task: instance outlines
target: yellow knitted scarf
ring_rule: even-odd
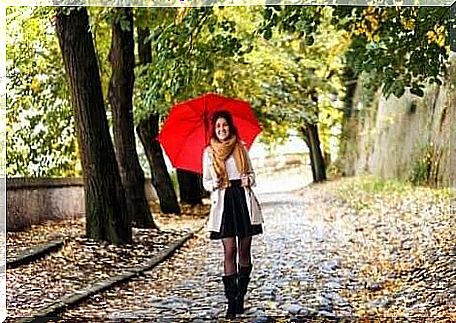
[[[225,188],[230,186],[230,184],[227,172],[225,163],[229,156],[233,155],[237,169],[242,174],[246,174],[251,172],[248,161],[247,152],[243,145],[239,142],[235,136],[225,141],[220,142],[213,138],[211,139],[210,143],[213,153],[213,168],[218,177],[220,181],[220,188]]]

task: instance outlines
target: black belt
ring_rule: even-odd
[[[230,185],[233,186],[241,186],[242,182],[241,179],[236,179],[238,180],[230,180]]]

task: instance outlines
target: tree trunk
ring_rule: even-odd
[[[346,86],[346,90],[344,102],[344,118],[343,116],[344,121],[346,121],[351,118],[354,109],[353,108],[353,101],[357,86],[357,77],[352,68],[346,67],[344,72],[344,76],[343,78],[347,85]]]
[[[177,177],[179,184],[180,199],[181,203],[186,203],[192,205],[202,204],[203,189],[202,188],[202,176],[193,172],[185,171],[187,170],[177,169]]]
[[[344,113],[342,121],[342,130],[340,138],[340,146],[338,155],[339,155],[337,163],[341,173],[344,176],[353,174],[350,170],[352,167],[348,164],[352,161],[350,156],[352,153],[348,150],[353,149],[350,144],[356,134],[357,129],[356,124],[357,115],[356,115],[354,107],[354,98],[358,84],[357,80],[357,76],[351,67],[346,67],[343,79],[346,84],[346,90],[344,102]]]
[[[144,148],[151,170],[151,181],[157,193],[161,211],[166,214],[180,214],[181,210],[178,201],[170,176],[167,170],[161,146],[157,139],[159,128],[159,114],[151,113],[147,120],[144,120],[136,127],[136,131]],[[146,64],[152,62],[151,48],[150,43],[145,42],[149,34],[149,30],[144,28],[138,28],[138,51],[140,64]]]
[[[56,20],[56,30],[68,79],[74,114],[80,157],[83,169],[86,219],[86,233],[88,238],[107,241],[115,244],[132,243],[132,232],[128,217],[125,197],[110,135],[105,111],[98,65],[89,26],[88,16],[86,8],[62,8],[71,12],[66,13],[61,9],[57,9]]]
[[[174,213],[175,214],[180,214],[181,212],[177,197],[171,179],[167,170],[161,147],[156,137],[158,133],[158,115],[154,114],[151,114],[148,120],[143,121],[138,125],[136,129],[145,150],[147,158],[149,162],[151,170],[151,178],[152,184],[156,190],[159,199],[161,211],[166,214]]]
[[[148,28],[139,28],[138,26],[137,30],[138,42],[138,49],[139,63],[142,64],[147,64],[152,62],[152,51],[150,41],[146,40],[150,35],[150,33]]]
[[[325,168],[329,165],[331,164],[331,154],[329,152],[325,151],[323,153],[323,159],[326,167]]]
[[[318,133],[318,128],[316,124],[312,124],[306,123],[304,127],[301,130],[305,138],[305,142],[307,143],[310,153],[311,164],[313,177],[314,182],[320,182],[326,180],[326,168],[324,160],[320,146],[319,134]]]
[[[133,107],[132,103],[134,80],[134,50],[133,27],[133,17],[131,8],[116,8],[112,10],[115,17],[124,17],[130,28],[127,30],[123,30],[119,21],[115,18],[112,27],[112,41],[109,57],[112,68],[112,73],[109,85],[109,100],[113,117],[114,143],[115,141],[117,161],[119,166],[122,183],[124,187],[127,205],[128,215],[134,226],[142,228],[157,228],[152,217],[145,195],[145,182],[144,173],[140,165],[136,149],[135,137],[133,119]]]
[[[314,182],[317,175],[315,171],[315,170],[312,159],[311,150],[310,148],[311,146],[309,139],[306,135],[305,129],[303,126],[300,130],[302,134],[302,137],[304,141],[309,149],[309,155],[311,166],[312,175]]]

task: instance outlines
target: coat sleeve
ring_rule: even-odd
[[[203,153],[203,186],[206,190],[210,192],[214,191],[214,177],[213,179],[211,168],[212,164],[212,160],[210,154],[210,149],[206,148]]]
[[[249,169],[252,171],[248,174],[250,181],[250,186],[256,186],[256,178],[255,174],[250,157],[249,153],[245,145],[244,144],[244,148],[246,152],[247,160],[249,167]]]

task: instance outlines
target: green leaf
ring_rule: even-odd
[[[405,92],[405,86],[403,81],[399,79],[399,80],[394,81],[393,85],[392,86],[392,91],[394,95],[398,98],[402,97],[402,96]]]
[[[410,90],[411,93],[420,97],[423,97],[424,95],[424,91],[420,88],[416,86],[413,86]]]

